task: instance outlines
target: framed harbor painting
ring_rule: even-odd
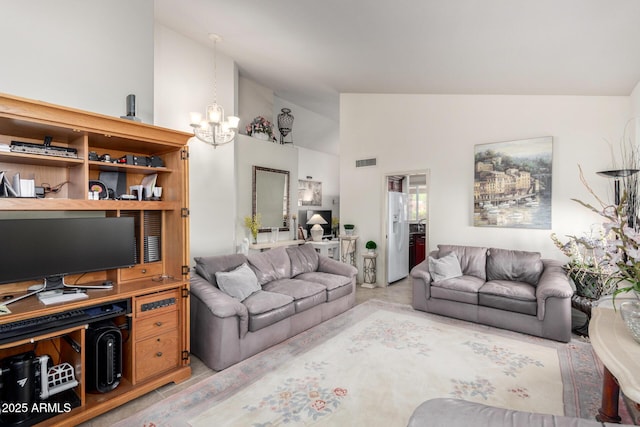
[[[483,227],[497,227],[543,229],[551,229],[552,173],[552,137],[541,137],[529,139],[475,145],[474,176],[474,209],[473,216],[474,226]]]

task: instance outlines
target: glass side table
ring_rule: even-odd
[[[377,260],[377,253],[368,252],[363,254],[363,284],[360,286],[367,288],[373,288],[377,280],[376,276]]]

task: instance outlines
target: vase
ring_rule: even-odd
[[[267,141],[270,139],[268,134],[263,132],[253,132],[251,136],[261,140]]]
[[[620,308],[621,316],[623,320],[625,325],[630,332],[633,338],[636,342],[640,343],[640,301],[627,301],[620,304]]]

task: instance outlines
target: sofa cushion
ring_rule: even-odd
[[[350,294],[353,290],[351,278],[336,274],[321,272],[302,273],[294,278],[320,284],[326,288],[327,302],[333,301],[343,296]]]
[[[295,314],[295,308],[293,304],[293,298],[287,295],[262,290],[254,293],[242,302],[247,308],[249,315],[249,331],[254,332],[288,317]]]
[[[202,257],[195,257],[196,266],[195,267],[197,273],[215,286],[218,286],[215,276],[215,273],[219,271],[230,271],[236,268],[246,262],[246,257],[242,254],[232,254],[230,255]]]
[[[428,257],[429,271],[434,282],[437,282],[448,279],[462,276],[462,273],[458,259],[455,253],[451,252],[440,258],[435,258],[431,256]]]
[[[260,290],[261,288],[253,271],[246,263],[229,272],[218,271],[214,274],[219,288],[224,292],[232,297],[242,301],[255,292]]]
[[[247,258],[251,267],[254,271],[258,279],[258,282],[261,286],[274,280],[282,279],[291,277],[291,263],[284,247],[278,247],[262,252],[249,255]]]
[[[535,316],[537,313],[537,306],[536,291],[533,285],[523,282],[519,282],[499,280],[493,280],[485,283],[479,290],[479,295],[478,304],[503,310],[526,314]]]
[[[478,291],[484,283],[485,281],[474,276],[463,275],[463,276],[432,283],[430,288],[431,296],[434,298],[444,299],[471,304],[478,304]]]
[[[487,270],[487,280],[501,280],[523,282],[536,286],[543,270],[543,265],[539,252],[532,252],[492,248],[488,250],[486,272]]]
[[[290,259],[291,265],[291,277],[294,277],[300,274],[317,271],[318,267],[318,254],[313,246],[309,244],[285,248]]]
[[[300,312],[322,303],[326,302],[326,296],[325,287],[319,284],[297,279],[279,279],[271,282],[263,286],[264,290],[289,296],[293,299],[296,313]]]
[[[485,280],[486,278],[486,260],[487,248],[483,247],[462,246],[452,245],[438,245],[438,258],[442,258],[446,254],[451,252],[455,253],[459,261],[463,275],[475,276],[476,277]]]

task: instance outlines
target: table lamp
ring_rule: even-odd
[[[329,224],[320,214],[314,214],[305,224],[314,226],[310,230],[313,241],[322,241],[322,239],[324,232],[322,225]]]

